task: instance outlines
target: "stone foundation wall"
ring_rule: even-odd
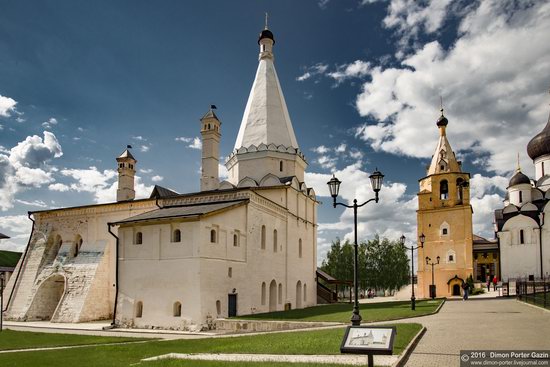
[[[214,323],[216,331],[217,330],[232,332],[259,332],[276,331],[302,329],[316,327],[322,327],[340,325],[340,323],[332,322],[301,322],[279,321],[244,320],[215,319]]]

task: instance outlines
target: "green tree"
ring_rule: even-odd
[[[353,270],[354,252],[353,245],[347,240],[342,244],[341,240],[338,238],[332,242],[331,247],[322,263],[321,269],[335,278],[339,280],[353,280]],[[339,288],[343,291],[352,291],[348,286],[343,288]]]
[[[364,280],[365,288],[373,288],[377,290],[387,290],[392,291],[397,290],[408,283],[408,278],[410,273],[409,260],[406,253],[406,249],[400,245],[399,241],[391,241],[386,238],[381,240],[377,234],[374,239],[366,242],[365,260],[366,274]]]
[[[409,261],[406,250],[398,241],[390,241],[386,238],[380,240],[378,234],[374,239],[367,242],[363,242],[358,245],[358,275],[360,292],[364,294],[368,288],[373,288],[377,290],[388,290],[393,291],[398,289],[407,284],[409,279],[410,273]],[[321,269],[335,278],[341,280],[348,280],[352,281],[354,277],[353,271],[354,267],[354,245],[347,240],[343,244],[339,238],[332,242],[331,247],[322,263]],[[351,291],[350,287],[346,287],[347,290]]]

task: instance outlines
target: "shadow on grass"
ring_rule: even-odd
[[[338,322],[346,323],[350,321],[353,305],[348,303],[345,304],[339,303],[292,310],[240,316],[232,319],[261,320],[313,321]],[[443,300],[438,299],[433,301],[429,300],[416,301],[416,311],[411,311],[410,301],[372,303],[364,304],[360,304],[360,312],[364,322],[386,321],[417,316],[427,315],[435,312]]]

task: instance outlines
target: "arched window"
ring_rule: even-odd
[[[216,243],[217,241],[216,230],[214,229],[213,228],[210,232],[210,242],[212,243]]]
[[[238,234],[235,233],[233,236],[233,245],[234,247],[238,247],[239,245],[239,239]]]
[[[544,176],[545,175],[545,171],[544,162],[541,162],[541,176]]]
[[[265,225],[262,225],[261,230],[261,249],[265,249],[266,247],[266,229]]]
[[[450,231],[450,227],[448,223],[447,222],[443,222],[440,226],[440,234],[441,236],[445,236],[449,235]]]
[[[448,250],[446,254],[446,262],[449,263],[455,263],[456,261],[456,252],[453,250]]]
[[[265,305],[266,303],[266,283],[264,282],[262,282],[261,289],[261,305]]]
[[[82,245],[83,241],[80,235],[76,235],[74,243],[72,249],[72,257],[74,257],[78,256],[80,249]]]
[[[463,193],[464,181],[462,178],[458,178],[456,181],[457,199],[459,203],[462,203],[463,199]]]
[[[282,304],[282,295],[283,297],[282,288],[282,284],[281,282],[278,286],[278,304]]]
[[[135,317],[137,318],[141,318],[142,317],[143,309],[143,303],[140,301],[138,301],[136,305],[135,313]]]
[[[277,252],[278,248],[277,241],[277,230],[274,230],[273,233],[273,251],[276,252]]]
[[[137,232],[135,236],[134,244],[142,244],[143,242],[143,236],[142,232]]]
[[[519,241],[520,239],[519,243],[521,244],[524,244],[525,242],[524,230],[520,230],[519,235]]]
[[[299,258],[302,258],[302,240],[300,237],[299,241],[299,245],[298,250],[299,254]]]
[[[303,299],[305,303],[307,300],[307,284],[304,284],[303,287]]]
[[[173,232],[172,237],[172,242],[181,242],[181,231],[179,229],[175,229]]]
[[[232,278],[232,267],[229,267],[228,270],[228,277],[231,278]]]
[[[173,308],[173,316],[176,317],[180,317],[181,315],[181,309],[182,307],[180,302],[178,301],[174,303]]]
[[[522,203],[522,191],[518,191],[519,197],[519,203]]]
[[[440,183],[440,199],[443,200],[447,200],[448,198],[448,184],[447,180],[442,180]]]
[[[283,161],[281,161],[280,160],[279,165],[280,172],[283,172]]]
[[[221,304],[220,300],[217,300],[216,303],[216,311],[218,316],[222,315],[221,314]]]

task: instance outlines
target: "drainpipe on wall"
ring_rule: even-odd
[[[543,266],[543,262],[542,243],[542,234],[544,222],[545,214],[544,212],[543,212],[539,214],[539,238],[540,258],[540,273],[541,279],[544,279]]]
[[[112,223],[107,223],[108,228],[108,232],[116,239],[115,254],[116,258],[115,267],[115,298],[114,303],[113,318],[112,322],[110,326],[104,328],[104,330],[108,329],[112,329],[116,327],[116,314],[118,301],[119,285],[119,237],[112,232],[111,229]]]
[[[28,242],[23,255],[20,261],[20,266],[16,275],[16,277],[8,299],[4,309],[0,311],[1,312],[6,312],[9,306],[18,282],[20,274],[27,256],[28,250],[29,249],[35,226],[35,220],[33,220],[31,216],[33,212],[28,212],[28,218],[33,222],[32,227]]]

